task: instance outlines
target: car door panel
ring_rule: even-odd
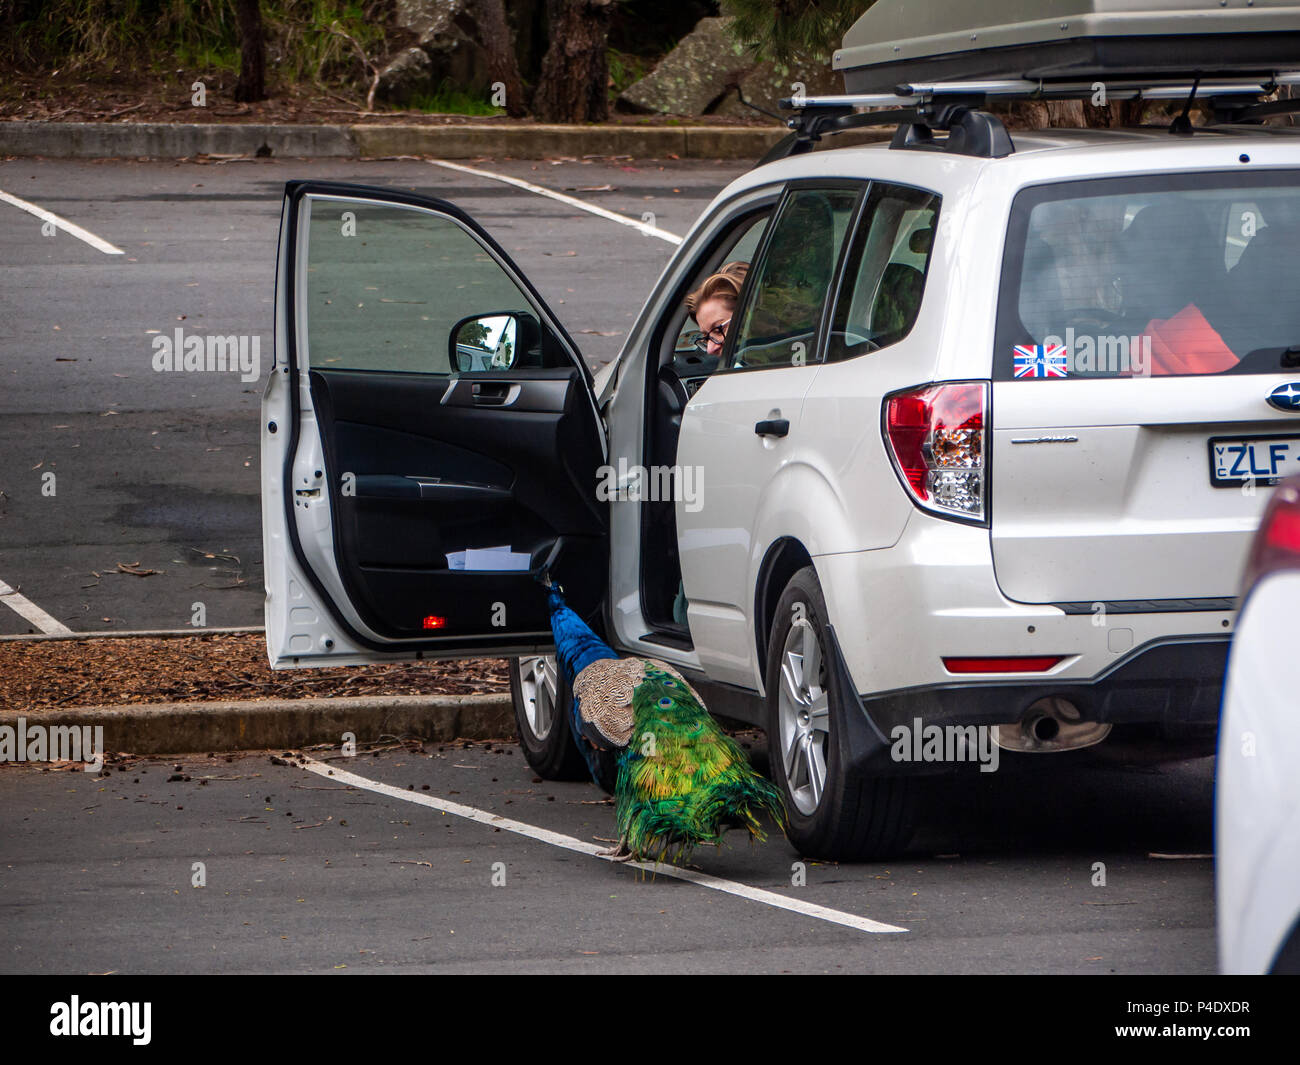
[[[587,372],[567,336],[498,245],[449,203],[333,183],[291,183],[287,189],[277,296],[278,334],[286,356],[267,389],[263,464],[268,646],[273,665],[316,665],[487,651],[505,654],[550,643],[548,611],[534,572],[547,561],[576,610],[599,625],[607,571],[607,520],[593,488],[606,451]],[[448,323],[502,306],[504,289],[532,330],[510,365],[458,373]],[[339,240],[333,219],[350,215],[368,240],[362,245]],[[333,261],[312,258],[312,211]],[[289,440],[275,433],[276,416],[292,421]]]
[[[497,603],[504,604],[506,617],[528,631],[544,631],[548,624],[544,601],[529,573],[484,575],[450,569],[448,553],[504,545],[541,563],[559,535],[568,538],[575,553],[601,515],[581,472],[599,466],[600,454],[582,430],[578,370],[529,371],[534,379],[483,381],[519,391],[512,405],[481,409],[468,398],[460,405],[452,396],[471,397],[471,381],[421,381],[418,376],[312,371],[312,389],[329,469],[337,473],[328,480],[337,518],[336,551],[354,604],[376,633],[395,638],[419,636],[426,616],[443,617],[442,636],[479,631]],[[570,490],[555,490],[558,477]]]

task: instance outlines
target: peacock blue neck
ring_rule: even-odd
[[[557,650],[557,657],[570,685],[578,674],[592,662],[603,659],[615,659],[619,656],[586,625],[576,613],[566,605],[561,595],[553,587],[548,594],[552,628]]]

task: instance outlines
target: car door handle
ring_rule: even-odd
[[[473,403],[480,405],[504,406],[510,404],[519,389],[507,382],[474,382],[472,386],[471,394]]]
[[[771,419],[757,422],[755,426],[755,433],[760,436],[766,436],[785,437],[789,431],[790,424],[788,419]]]

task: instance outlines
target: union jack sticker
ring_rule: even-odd
[[[1063,378],[1068,376],[1068,352],[1065,345],[1054,344],[1050,345],[1014,346],[1014,378]]]

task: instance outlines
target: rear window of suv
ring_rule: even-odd
[[[1287,348],[1300,348],[1300,298],[1292,266],[1300,239],[1300,170],[1252,173],[1202,173],[1078,181],[1025,189],[1015,199],[1010,219],[999,300],[994,373],[996,380],[1269,373],[1284,369]]]

